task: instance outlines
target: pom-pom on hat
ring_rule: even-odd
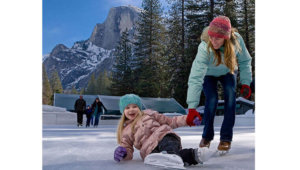
[[[142,106],[141,99],[138,95],[132,94],[127,94],[123,96],[120,99],[119,105],[120,111],[123,115],[123,112],[126,106],[130,104],[135,104],[140,108],[138,109],[142,110]]]
[[[214,37],[228,39],[230,38],[231,29],[231,25],[230,20],[228,17],[224,16],[219,16],[215,18],[214,18],[212,22],[210,22],[208,33],[209,36]]]

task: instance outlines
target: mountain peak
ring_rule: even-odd
[[[50,55],[53,56],[59,52],[63,50],[68,49],[65,45],[61,44],[57,44],[52,51]]]
[[[134,24],[137,20],[140,12],[141,11],[139,8],[132,6],[118,6],[120,7],[115,7],[111,8],[107,17],[104,23],[100,24],[97,24],[94,28],[93,32],[89,39],[92,43],[96,45],[105,49],[110,49],[108,50],[115,48],[115,47],[121,36],[122,32],[126,30],[126,29],[130,31],[130,30],[134,29]]]

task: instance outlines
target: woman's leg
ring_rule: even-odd
[[[229,73],[221,77],[221,80],[220,80],[223,87],[224,93],[225,106],[224,107],[224,118],[221,129],[220,136],[220,140],[222,141],[226,141],[231,142],[232,140],[233,132],[233,128],[235,121],[236,98],[236,75],[234,74]]]
[[[203,86],[203,91],[205,95],[205,102],[204,117],[203,119],[204,123],[204,127],[202,137],[203,138],[209,141],[213,140],[214,136],[214,119],[218,102],[217,83],[218,79],[216,77],[210,76],[205,76]]]
[[[94,123],[95,121],[94,126],[98,126],[99,121],[99,117],[100,115],[98,112],[95,117]]]
[[[90,122],[91,116],[88,112],[86,115],[86,120],[87,118],[86,122],[86,126],[90,126]]]

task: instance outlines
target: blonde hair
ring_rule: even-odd
[[[234,73],[235,66],[237,65],[237,58],[236,60],[235,50],[240,51],[241,49],[239,43],[235,34],[237,31],[235,28],[232,28],[231,31],[231,36],[229,40],[225,39],[224,42],[224,63],[229,69],[232,74]],[[207,50],[209,54],[210,52],[209,48],[210,49],[213,51],[214,55],[214,62],[216,65],[217,66],[221,64],[222,63],[222,59],[220,50],[218,49],[214,49],[212,44],[211,41],[208,41],[208,42]]]
[[[121,144],[121,138],[123,130],[125,126],[125,121],[128,120],[124,113],[124,111],[119,121],[118,127],[117,130],[117,140],[118,144]],[[143,113],[140,109],[136,118],[135,118],[131,126],[131,130],[133,134],[134,132],[134,127],[139,119],[141,119],[144,115],[144,111]]]

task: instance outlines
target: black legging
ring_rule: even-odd
[[[176,154],[180,156],[183,160],[183,162],[185,162],[189,164],[190,165],[195,165],[199,163],[195,160],[195,156],[194,149],[191,148],[187,149],[182,149],[181,143],[179,139],[174,135],[176,134],[168,134],[163,137],[163,138],[158,144],[156,148],[151,152],[154,153],[159,153],[163,151],[165,151],[170,154]]]

